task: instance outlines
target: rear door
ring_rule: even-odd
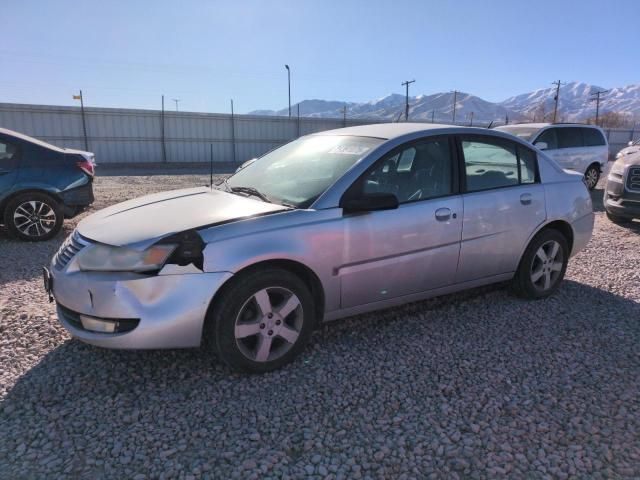
[[[589,148],[585,148],[584,141],[582,133],[583,129],[579,127],[557,127],[556,131],[558,142],[558,148],[554,153],[553,158],[557,160],[563,168],[571,169],[580,173],[584,174],[588,166],[591,164],[590,159],[592,153]]]
[[[608,146],[605,138],[603,134],[599,129],[590,127],[582,127],[584,147],[588,158],[585,168],[585,172],[587,167],[594,163],[598,163],[602,167],[607,164],[609,152]]]
[[[458,137],[458,148],[463,160],[462,174],[464,211],[460,256],[456,282],[465,282],[515,271],[530,235],[546,218],[544,189],[540,183],[535,151],[510,140],[484,135],[464,135]]]
[[[15,182],[17,176],[19,155],[19,145],[9,137],[0,134],[0,198],[11,190]]]
[[[346,194],[371,193],[394,193],[400,202],[399,209],[361,213],[346,213],[343,220],[345,236],[344,263],[337,271],[341,281],[341,303],[344,308],[385,300],[449,285],[454,283],[460,245],[462,206],[462,199],[458,191],[455,145],[449,136],[427,138],[405,144],[381,158],[348,190]]]

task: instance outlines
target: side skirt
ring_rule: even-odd
[[[383,309],[448,294],[465,290],[490,284],[504,282],[513,278],[514,272],[485,277],[467,282],[459,283],[435,289],[376,302],[369,303],[348,308],[331,311],[326,313],[323,320],[325,322],[331,321],[355,315]]]

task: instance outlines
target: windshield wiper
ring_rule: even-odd
[[[278,204],[290,208],[296,208],[294,205],[283,202],[277,202],[271,199],[266,195],[253,187],[243,186],[230,186],[224,181],[225,185],[229,190],[230,192],[237,193],[245,193],[249,195],[257,197],[263,201],[269,203]]]
[[[266,195],[262,193],[254,187],[240,186],[232,186],[234,187],[229,187],[231,192],[246,193],[246,194],[260,198],[263,201],[269,203],[276,203],[269,199]]]

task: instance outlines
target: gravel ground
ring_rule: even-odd
[[[0,230],[0,478],[8,478],[423,478],[640,478],[640,224],[625,228],[610,223],[602,213],[601,190],[593,192],[597,214],[595,235],[588,248],[571,261],[563,287],[554,297],[536,302],[517,300],[498,285],[323,325],[302,357],[279,372],[249,376],[232,373],[210,354],[199,350],[134,352],[102,350],[74,341],[56,321],[53,304],[48,304],[41,287],[40,266],[47,263],[65,236],[42,244],[17,243]],[[207,183],[207,176],[98,177],[94,210],[124,199],[159,190]],[[66,222],[65,235],[73,229],[76,220]]]

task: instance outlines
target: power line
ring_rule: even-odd
[[[415,78],[414,80],[402,82],[401,84],[402,86],[406,86],[406,95],[405,114],[405,121],[408,121],[409,115],[409,86],[410,84],[415,82]]]
[[[599,112],[600,100],[602,95],[609,92],[611,90],[598,90],[600,91],[593,92],[589,95],[593,97],[595,97],[590,99],[590,101],[595,101],[596,103],[596,111],[595,124],[598,125],[599,117]]]

